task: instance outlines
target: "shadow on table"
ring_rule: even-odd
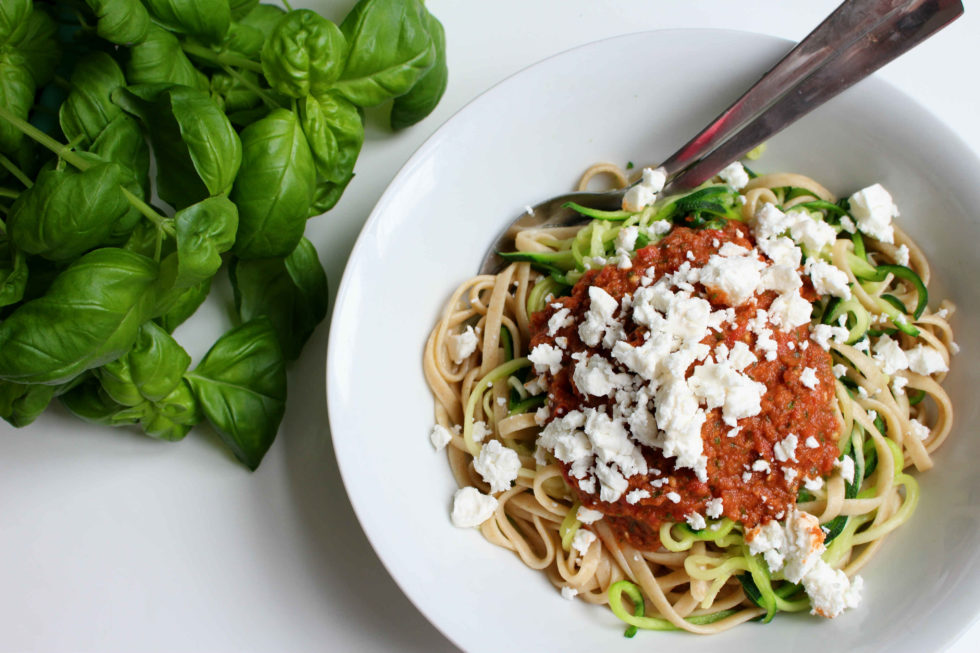
[[[426,620],[402,592],[380,562],[358,522],[344,488],[330,439],[325,398],[325,373],[326,329],[320,329],[304,350],[303,358],[295,364],[290,376],[291,411],[287,412],[280,435],[285,441],[276,444],[284,448],[292,498],[306,538],[306,557],[310,573],[323,595],[324,610],[343,611],[343,618],[349,621],[350,630],[361,633],[365,649],[438,652],[458,650]]]

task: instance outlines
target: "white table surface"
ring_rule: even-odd
[[[0,651],[450,651],[455,649],[406,599],[382,566],[359,527],[337,473],[325,408],[324,363],[328,328],[323,323],[290,373],[290,405],[277,441],[254,475],[232,461],[213,435],[197,429],[181,444],[160,443],[132,433],[90,427],[57,411],[19,431],[0,422]],[[451,82],[437,112],[413,128],[391,136],[371,111],[365,145],[347,194],[332,212],[310,223],[307,233],[320,252],[334,293],[355,238],[379,195],[407,158],[442,122],[487,88],[533,62],[586,42],[635,31],[681,27],[729,28],[799,40],[839,3],[835,0],[656,0],[429,0],[428,6],[446,25]],[[934,112],[980,154],[980,94],[973,69],[980,58],[980,15],[973,6],[959,21],[878,73]],[[225,321],[225,306],[217,302],[177,335],[195,358],[207,350],[209,323]],[[352,0],[293,2],[321,10],[330,19],[341,20]],[[949,650],[957,653],[980,651],[980,624],[976,624]]]

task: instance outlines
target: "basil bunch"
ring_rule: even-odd
[[[56,398],[82,419],[105,425],[138,425],[148,436],[179,441],[197,424],[207,420],[242,463],[255,470],[273,441],[286,407],[286,362],[296,358],[327,310],[327,280],[313,244],[303,236],[307,220],[333,208],[350,181],[364,138],[363,109],[389,102],[392,130],[413,124],[432,112],[446,88],[445,31],[420,0],[360,0],[338,26],[309,9],[289,10],[249,0],[3,0],[0,4],[0,416],[17,427],[29,424]],[[219,339],[197,366],[171,333],[205,301],[215,277],[226,269],[233,291],[237,325]]]

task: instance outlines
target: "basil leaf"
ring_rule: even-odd
[[[232,20],[236,21],[240,20],[254,10],[259,4],[259,0],[230,0],[229,4]]]
[[[32,187],[22,192],[11,208],[8,220],[9,239],[23,252],[56,261],[70,260],[93,248],[106,243],[117,222],[122,219],[131,220],[130,215],[135,211],[121,191],[120,186],[125,186],[132,192],[141,192],[131,172],[116,163],[98,161],[83,172],[72,167],[48,169],[41,172]]]
[[[61,59],[61,50],[58,42],[55,38],[57,27],[54,20],[36,3],[33,10],[24,23],[24,29],[7,43],[10,48],[24,56],[26,65],[38,87],[45,86],[53,77],[55,68]]]
[[[140,42],[145,38],[151,26],[149,13],[139,0],[85,0],[96,16],[97,22],[96,28],[99,36],[113,43],[120,45],[127,45]]]
[[[300,9],[289,12],[279,20],[261,51],[261,58],[264,75],[272,88],[290,97],[301,98],[311,93],[325,92],[340,75],[347,43],[343,34],[335,24],[310,10]]]
[[[153,319],[166,331],[171,332],[190,317],[200,306],[209,294],[212,280],[209,278],[196,285],[182,290],[173,297],[169,305],[162,314]]]
[[[131,84],[173,84],[189,86],[204,90],[208,88],[208,78],[194,66],[184,53],[179,42],[175,36],[166,30],[151,24],[144,39],[130,47],[130,58],[126,66],[126,77]]]
[[[140,197],[148,197],[149,183],[150,155],[149,148],[137,121],[126,113],[121,113],[105,126],[88,148],[89,153],[101,159],[114,162],[127,169],[143,192],[134,194]],[[117,235],[130,233],[134,224],[140,217],[138,211],[133,211],[133,221],[117,224],[113,229],[113,234]]]
[[[150,259],[119,248],[104,248],[89,253],[78,259],[56,277],[45,295],[20,306],[0,324],[0,379],[23,383],[57,384],[70,380],[85,370],[103,365],[127,352],[136,339],[140,325],[146,321],[155,299],[149,291],[157,277],[157,265]]]
[[[148,435],[161,439],[175,441],[182,439],[193,426],[201,422],[204,418],[200,411],[197,401],[187,382],[182,379],[168,395],[160,400],[147,405],[145,415],[140,419],[141,426]]]
[[[76,65],[70,79],[71,89],[59,112],[59,122],[63,133],[68,141],[83,149],[96,139],[108,124],[123,111],[111,99],[112,92],[126,85],[126,80],[122,70],[112,57],[103,52],[95,52],[81,59]]]
[[[0,50],[0,104],[22,119],[26,120],[34,101],[35,83],[27,64],[26,57],[18,52]],[[0,120],[0,152],[11,153],[18,149],[24,138],[23,134],[17,127],[5,120]]]
[[[177,287],[187,287],[196,285],[213,276],[221,266],[221,253],[229,250],[234,242],[238,224],[238,209],[226,196],[207,199],[177,212],[175,217],[178,262]]]
[[[316,327],[326,316],[329,295],[326,275],[319,261],[315,247],[304,237],[295,250],[286,258],[236,260],[230,269],[236,309],[243,322],[264,314],[269,318],[275,330],[285,357],[290,360],[295,359]]]
[[[12,40],[19,39],[27,27],[27,20],[32,10],[32,4],[31,0],[5,0],[0,6],[0,47],[6,42]]]
[[[277,109],[247,127],[241,133],[243,151],[241,168],[233,186],[230,197],[239,207],[239,227],[233,252],[240,258],[261,258],[287,255],[295,248],[303,234],[316,184],[316,172],[311,152],[296,115],[284,109]]]
[[[24,255],[5,238],[0,235],[0,307],[15,304],[23,299],[29,276],[28,268]]]
[[[286,388],[286,375],[282,354],[272,326],[268,319],[260,317],[229,331],[218,340],[194,371],[187,374],[186,378],[206,417],[239,460],[253,470],[257,468],[274,439],[285,410]]]
[[[434,64],[407,93],[395,98],[392,107],[390,122],[392,129],[398,130],[415,124],[430,114],[441,100],[448,84],[448,68],[446,56],[446,46],[445,31],[442,25],[431,13],[427,13],[426,20],[428,30],[436,49],[436,59]]]
[[[220,43],[228,29],[231,21],[231,12],[228,0],[142,0],[150,13],[157,22],[172,31],[197,37],[211,43]]]
[[[151,321],[142,325],[133,347],[123,356],[95,370],[95,374],[110,397],[120,405],[135,406],[145,401],[156,402],[161,401],[171,393],[181,381],[191,362],[191,358],[176,340],[162,328]]]
[[[43,411],[47,407],[54,395],[56,387],[48,385],[29,385],[0,381],[0,417],[15,427],[23,427],[34,421]]]
[[[195,203],[207,197],[228,193],[242,162],[242,144],[234,128],[227,117],[206,92],[184,86],[143,85],[129,87],[114,94],[114,100],[127,111],[138,116],[149,133],[157,163],[158,194],[164,200],[179,209]]]
[[[318,178],[334,182],[342,182],[350,177],[364,140],[363,124],[356,106],[339,96],[332,94],[326,94],[316,97],[308,96],[298,101],[300,122],[314,158]]]
[[[436,47],[428,32],[425,7],[417,0],[360,0],[339,26],[349,45],[347,60],[339,81],[334,86],[335,90],[358,106],[365,107],[378,105],[386,100],[406,93],[436,61]]]

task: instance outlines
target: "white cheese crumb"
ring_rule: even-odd
[[[597,539],[594,533],[585,529],[579,528],[574,535],[570,546],[577,551],[580,555],[584,556],[593,542]]]
[[[498,440],[489,440],[481,449],[478,456],[474,460],[474,468],[491,487],[491,492],[501,492],[509,489],[513,481],[517,479],[522,464],[516,451],[502,445]]]
[[[626,494],[626,499],[627,503],[634,505],[643,499],[648,498],[652,495],[648,490],[642,489],[634,489]]]
[[[818,259],[808,259],[804,269],[810,278],[815,290],[822,295],[830,295],[847,300],[851,298],[851,291],[847,275],[844,271],[829,263]]]
[[[819,380],[816,374],[816,369],[812,367],[806,367],[801,374],[800,380],[803,385],[811,390],[816,388],[819,383]]]
[[[477,527],[492,517],[498,505],[497,499],[492,496],[486,495],[473,487],[467,486],[456,491],[454,495],[451,517],[453,523],[456,527],[463,528]]]
[[[910,258],[910,252],[908,246],[902,243],[897,249],[895,255],[895,262],[900,265],[904,266],[908,266]]]
[[[437,451],[441,451],[448,445],[452,438],[450,432],[444,427],[442,425],[436,424],[433,428],[430,434],[430,441],[435,449]]]
[[[455,364],[460,364],[476,351],[478,344],[478,338],[472,326],[467,325],[464,331],[457,334],[452,334],[447,337],[447,345],[450,356]]]
[[[557,374],[560,370],[562,366],[563,353],[560,348],[547,343],[542,343],[534,347],[527,358],[534,364],[535,371],[540,374],[545,372],[549,372],[553,375]]]
[[[723,513],[723,501],[721,497],[716,497],[707,502],[705,512],[708,517],[714,519],[720,518]]]
[[[805,446],[809,448],[819,448],[820,445],[818,440],[812,435],[807,438],[805,442]]]
[[[721,170],[718,175],[725,183],[729,185],[735,190],[740,190],[746,186],[749,182],[749,176],[743,165],[739,162],[735,161]]]
[[[707,524],[703,516],[696,512],[686,515],[686,523],[694,530],[701,530],[706,528]]]
[[[849,456],[845,455],[841,460],[835,462],[835,466],[839,465],[841,476],[848,484],[853,484],[855,475],[855,467],[853,459]]]
[[[587,508],[580,506],[577,511],[576,515],[576,519],[584,524],[591,524],[603,518],[603,513],[597,510]]]
[[[561,589],[561,594],[564,599],[568,600],[572,600],[579,594],[578,590],[569,586],[563,586]]]
[[[948,371],[948,365],[940,352],[936,349],[930,346],[920,344],[907,352],[907,356],[910,370],[919,374],[926,375]]]
[[[481,442],[488,436],[492,434],[492,430],[487,425],[484,421],[477,421],[473,423],[472,438],[475,442]]]
[[[790,433],[783,439],[775,444],[773,450],[774,455],[777,461],[781,462],[792,461],[797,462],[796,451],[798,443],[798,435]]]
[[[859,191],[850,196],[849,200],[851,213],[857,221],[857,227],[861,232],[889,245],[894,242],[894,232],[892,224],[892,219],[899,216],[899,212],[891,196],[886,189],[879,184],[875,184]]]
[[[667,499],[674,503],[679,503],[681,499],[680,495],[676,492],[672,491],[666,494]]]
[[[916,418],[911,418],[910,423],[911,435],[921,440],[925,440],[931,435],[931,429]]]

